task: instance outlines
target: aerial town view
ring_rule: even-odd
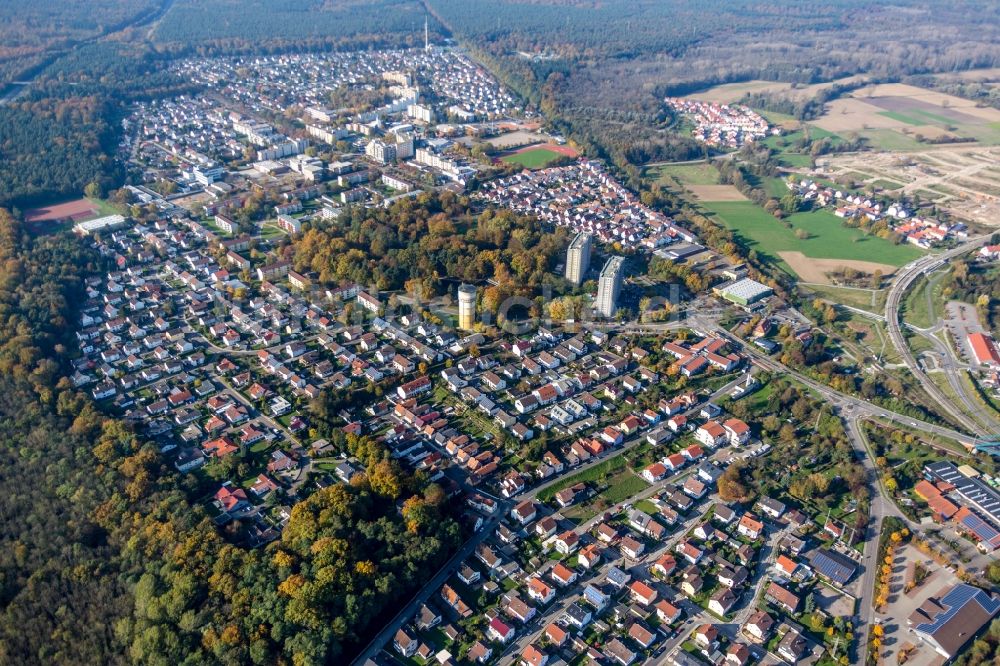
[[[654,666],[853,665],[975,666],[1000,662],[1000,6],[986,0],[806,3],[460,0],[39,0],[0,7],[0,405],[0,666],[33,664]]]

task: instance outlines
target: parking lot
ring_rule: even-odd
[[[886,632],[882,640],[884,664],[897,664],[897,656],[901,650],[908,650],[908,655],[905,663],[914,666],[937,666],[945,660],[930,647],[920,642],[906,627],[907,618],[931,596],[939,596],[959,581],[952,571],[938,565],[911,544],[896,551],[892,567],[889,602],[886,608],[877,616]],[[909,570],[919,562],[930,572],[923,582],[909,592],[904,592]]]

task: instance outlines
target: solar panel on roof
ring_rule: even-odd
[[[918,631],[932,634],[945,624],[967,604],[973,601],[978,604],[992,617],[1000,608],[1000,599],[993,598],[982,590],[967,584],[962,583],[957,585],[939,601],[946,610],[935,617],[933,622],[919,624],[914,628]]]
[[[853,576],[857,568],[855,563],[847,557],[833,551],[820,550],[815,553],[812,559],[812,564],[820,574],[836,582],[845,583]]]

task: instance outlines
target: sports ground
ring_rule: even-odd
[[[99,212],[98,206],[85,198],[81,198],[61,203],[45,206],[26,211],[24,215],[25,221],[29,223],[37,223],[72,219],[77,222],[98,216]]]
[[[41,206],[25,211],[24,217],[27,228],[34,234],[47,234],[70,229],[76,223],[108,215],[124,212],[121,208],[105,200],[82,198]]]
[[[523,148],[500,158],[504,162],[521,166],[528,169],[538,169],[546,167],[554,161],[563,157],[576,157],[580,154],[571,147],[552,144],[542,144]]]

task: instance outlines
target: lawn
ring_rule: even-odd
[[[564,156],[548,148],[540,147],[527,150],[503,157],[501,161],[512,164],[516,164],[528,169],[536,169],[543,168],[552,162]]]
[[[719,184],[719,174],[717,168],[706,162],[692,164],[669,164],[651,168],[647,170],[646,176],[662,184],[673,185],[675,180],[684,185],[712,185]]]
[[[767,120],[770,124],[781,124],[798,122],[794,116],[777,112],[766,110],[756,109],[754,110]]]
[[[790,229],[751,201],[737,202],[702,202],[702,207],[714,216],[718,221],[736,232],[741,241],[764,258],[794,275],[793,271],[776,253],[788,251],[798,251],[810,258],[870,261],[901,266],[922,255],[920,249],[907,245],[896,245],[887,240],[865,235],[861,230],[844,226],[841,219],[826,210],[795,213],[787,218],[794,229]],[[800,228],[810,234],[806,239],[797,238],[794,232]]]
[[[271,223],[267,223],[262,225],[261,224],[259,236],[264,239],[273,239],[273,238],[287,235],[287,232]]]
[[[944,299],[942,295],[942,281],[948,270],[939,270],[927,277],[920,277],[903,300],[901,318],[907,323],[922,328],[928,328],[934,325],[943,313],[944,307]]]
[[[785,152],[778,155],[779,161],[785,166],[791,168],[804,168],[811,167],[813,158],[809,155],[802,153]]]
[[[623,469],[626,465],[627,461],[625,453],[621,453],[587,469],[564,478],[539,493],[538,500],[548,502],[561,490],[581,482],[597,482],[605,480],[613,473]]]
[[[622,472],[611,480],[609,487],[598,495],[603,498],[610,504],[616,504],[627,499],[649,487],[649,485],[645,480],[631,472]]]
[[[627,468],[618,471],[606,479],[606,487],[601,490],[584,502],[569,508],[564,513],[564,517],[580,522],[584,522],[612,506],[624,501],[648,488],[649,484],[643,479]]]
[[[860,131],[859,135],[867,139],[871,147],[876,149],[890,151],[896,150],[903,151],[916,151],[926,149],[927,145],[922,143],[911,137],[903,134],[896,130],[890,129],[870,129]]]
[[[635,504],[635,508],[644,512],[650,515],[657,515],[659,512],[659,508],[654,503],[649,500],[641,500]]]
[[[108,200],[104,199],[93,198],[87,197],[87,200],[97,208],[99,216],[105,216],[117,214],[122,214],[124,215],[128,213],[127,207],[116,204]]]
[[[783,179],[779,177],[766,177],[761,183],[761,185],[769,197],[779,199],[790,192],[789,188]]]
[[[872,290],[860,288],[849,288],[830,285],[809,285],[809,291],[829,300],[841,304],[872,312],[880,312],[884,309],[885,295],[884,289],[874,294],[874,302]]]

